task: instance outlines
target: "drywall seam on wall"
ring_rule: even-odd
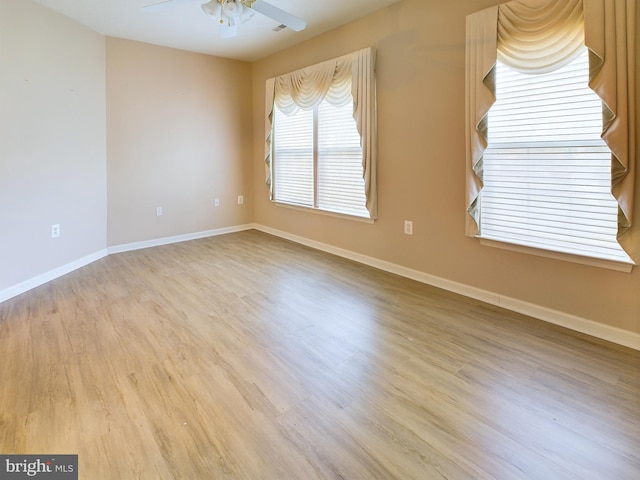
[[[527,302],[449,280],[354,252],[329,245],[265,226],[256,224],[254,229],[276,236],[367,265],[423,283],[522,314],[559,326],[640,351],[640,334],[610,326]]]

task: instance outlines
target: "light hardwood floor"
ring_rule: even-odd
[[[544,479],[640,480],[640,352],[619,347],[257,232],[249,231],[111,256],[0,305],[0,453],[78,453],[81,480],[174,479]]]

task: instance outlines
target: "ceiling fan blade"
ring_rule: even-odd
[[[285,11],[262,0],[255,0],[251,8],[256,11],[295,31],[303,31],[306,27],[306,22],[303,20]]]

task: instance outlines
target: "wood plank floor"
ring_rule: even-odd
[[[640,352],[619,347],[257,232],[246,232],[113,255],[0,305],[0,453],[78,454],[80,479],[498,479],[640,480]]]

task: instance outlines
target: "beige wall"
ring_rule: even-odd
[[[104,37],[64,17],[25,0],[1,0],[0,5],[0,291],[105,249],[106,245],[106,173]],[[61,224],[61,236],[55,240],[51,238],[51,224]]]
[[[405,0],[399,4],[253,64],[254,158],[255,221],[266,226],[390,262],[456,282],[640,334],[640,268],[628,274],[480,246],[478,241],[464,237],[464,63],[465,15],[499,2],[490,0],[478,1]],[[267,78],[371,45],[378,48],[379,154],[379,220],[373,225],[360,223],[279,207],[269,201],[263,173],[264,91]],[[414,236],[403,235],[404,219],[414,220]]]
[[[252,220],[251,149],[251,66],[246,63],[108,37],[106,41],[108,162],[108,245],[112,246],[204,231],[248,223]],[[245,196],[245,202],[241,207],[237,203],[237,195]],[[163,216],[157,218],[155,209],[163,206]],[[220,207],[214,207],[215,197],[220,198]]]
[[[464,18],[468,13],[499,2],[493,0],[445,2],[438,0],[408,0],[252,65],[113,38],[105,38],[69,20],[24,0],[0,0],[0,291],[110,246],[254,222],[449,280],[640,334],[640,268],[627,274],[484,247],[464,236]],[[372,45],[378,48],[379,151],[379,220],[372,225],[273,206],[264,183],[263,146],[264,83],[266,78]],[[49,237],[52,223],[61,223],[63,236],[54,241]],[[403,220],[414,220],[414,236],[402,234]],[[238,194],[246,196],[243,208],[235,203]],[[156,206],[164,207],[164,217],[155,217]],[[215,196],[222,200],[219,209],[212,206]],[[108,241],[107,236],[107,181],[108,185]]]

